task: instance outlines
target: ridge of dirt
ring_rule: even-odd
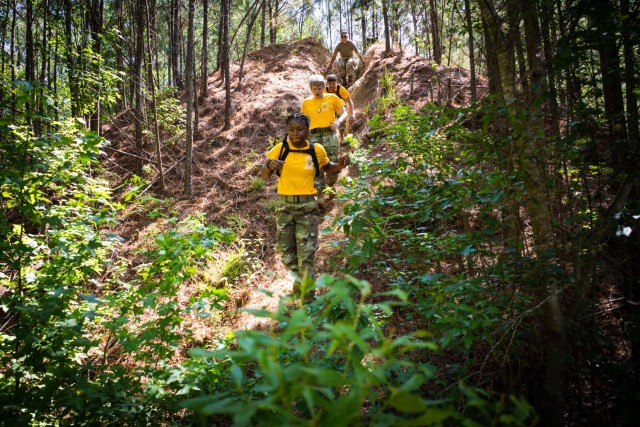
[[[263,188],[252,189],[266,151],[274,140],[284,135],[286,116],[299,110],[302,100],[309,95],[308,78],[311,74],[323,74],[332,54],[316,39],[310,38],[302,40],[268,46],[248,54],[245,60],[242,86],[238,85],[240,63],[234,63],[231,70],[232,98],[231,128],[223,132],[225,99],[225,90],[218,70],[208,76],[208,96],[199,101],[198,133],[194,139],[192,177],[193,195],[192,199],[183,199],[183,146],[179,143],[162,145],[166,190],[162,195],[157,181],[148,189],[159,199],[166,198],[162,209],[181,217],[204,211],[207,223],[232,228],[247,245],[253,259],[261,264],[263,270],[230,287],[231,298],[226,307],[227,313],[213,326],[210,320],[197,318],[185,320],[186,327],[193,329],[204,343],[237,329],[269,328],[267,321],[234,310],[242,308],[276,310],[280,296],[290,293],[291,280],[275,251],[275,221],[268,200],[276,196],[275,179],[270,179]],[[381,95],[380,80],[384,73],[391,73],[396,94],[402,101],[419,108],[430,102],[457,106],[467,104],[470,96],[468,71],[458,68],[434,67],[426,58],[403,55],[400,50],[385,58],[383,46],[373,45],[363,55],[365,63],[359,72],[359,79],[348,89],[354,102],[356,119],[350,129],[364,142],[368,141],[367,113]],[[108,178],[116,189],[135,171],[134,116],[128,109],[103,126],[103,136],[112,143],[104,162]],[[134,249],[146,246],[145,236],[157,234],[170,225],[162,217],[152,220],[137,207],[131,207],[124,212],[119,225],[113,231],[125,240],[117,255],[129,259],[135,259]],[[332,272],[335,263],[330,256],[338,250],[327,243],[342,237],[339,232],[321,233],[317,261],[319,273]],[[155,165],[155,153],[152,138],[148,137],[142,156]],[[328,226],[331,218],[339,213],[339,206],[334,202],[319,229]],[[194,285],[182,290],[181,301],[188,303],[188,297],[199,292]],[[150,180],[156,179],[157,169],[145,176]],[[376,141],[383,146],[385,141]]]

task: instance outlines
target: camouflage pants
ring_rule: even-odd
[[[309,134],[309,140],[314,143],[319,143],[324,147],[328,157],[331,162],[337,163],[339,158],[340,142],[336,133],[326,131],[328,132]],[[321,171],[315,182],[315,186],[321,194],[326,186],[333,186],[337,181],[339,173],[327,174]]]
[[[277,239],[277,249],[286,268],[302,279],[306,277],[315,279],[315,256],[318,246],[318,232],[319,214],[317,201],[300,202],[296,203],[287,201],[282,198],[277,208],[276,213]],[[294,293],[297,287],[294,283]]]
[[[346,76],[351,76],[355,78],[359,62],[357,58],[352,56],[347,58],[338,58],[337,63],[340,75],[343,80],[343,84],[345,83],[344,80]]]

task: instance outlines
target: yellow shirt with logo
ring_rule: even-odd
[[[305,147],[299,148],[294,148],[289,140],[290,151],[285,160],[277,186],[277,192],[282,195],[313,195],[318,194],[314,184],[315,174],[315,167],[311,155],[300,151],[309,149],[309,142],[307,139]],[[329,159],[323,146],[315,142],[314,147],[320,168],[329,163]],[[283,143],[279,142],[267,154],[267,158],[271,160],[278,160]]]
[[[304,100],[301,107],[301,112],[310,118],[310,129],[330,127],[332,122],[335,121],[336,112],[346,104],[336,96],[332,94],[324,93],[322,99],[317,99],[312,96]]]

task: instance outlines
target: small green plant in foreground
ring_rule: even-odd
[[[466,397],[479,411],[470,410],[468,415],[458,411],[453,399],[428,392],[429,386],[437,383],[437,368],[422,361],[438,354],[440,349],[429,332],[424,329],[407,334],[389,334],[385,325],[395,310],[407,306],[406,293],[395,291],[372,295],[369,283],[350,277],[338,279],[324,275],[316,284],[327,291],[311,303],[298,308],[288,308],[283,298],[276,313],[260,310],[244,310],[257,316],[269,319],[276,328],[271,332],[240,331],[235,334],[235,346],[217,350],[194,349],[191,353],[193,363],[210,363],[217,360],[218,369],[213,388],[201,396],[183,402],[184,406],[198,414],[203,421],[214,415],[228,419],[236,426],[309,425],[343,426],[360,425],[475,425],[484,425],[502,415],[510,417],[509,425],[525,425],[532,413],[529,408],[512,400],[497,406],[492,396],[465,387]]]

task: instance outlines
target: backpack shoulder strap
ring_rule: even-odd
[[[338,99],[344,100],[340,93],[340,91],[342,87],[340,84],[337,84],[337,86],[336,95],[340,98]]]
[[[317,178],[320,174],[320,170],[319,163],[317,157],[317,155],[315,149],[315,145],[314,143],[310,141],[309,154],[311,155],[312,159],[315,169],[315,175]]]
[[[282,145],[279,153],[278,160],[284,161],[288,155],[290,151],[290,148],[288,142],[288,137],[286,134],[283,139]],[[280,170],[277,170],[276,173],[279,177],[280,175]]]

